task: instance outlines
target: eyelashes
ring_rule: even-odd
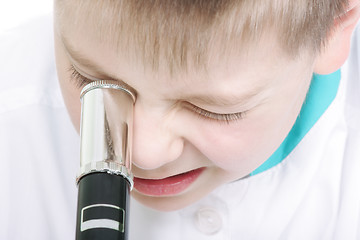
[[[72,64],[68,70],[68,71],[70,74],[70,78],[75,84],[77,88],[81,88],[90,83],[93,82],[93,81],[85,77],[78,72]]]
[[[221,114],[208,111],[198,107],[189,103],[187,103],[186,106],[186,108],[197,114],[199,116],[208,120],[214,121],[222,123],[226,123],[228,124],[235,121],[243,119],[245,117],[246,111],[242,112],[233,113],[227,114]]]
[[[222,114],[211,112],[196,106],[190,103],[186,102],[183,103],[184,107],[189,110],[203,119],[220,123],[225,123],[229,124],[233,122],[235,122],[244,118],[247,112],[248,111],[240,112],[236,113]],[[70,73],[70,77],[72,81],[76,86],[76,87],[80,89],[82,88],[93,81],[80,74],[75,68],[72,64],[67,71]]]

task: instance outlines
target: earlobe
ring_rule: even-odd
[[[334,21],[334,29],[326,45],[317,57],[315,61],[315,65],[314,72],[320,74],[329,74],[339,69],[343,64],[346,60],[349,54],[350,49],[351,37],[354,30],[360,17],[360,5],[358,0],[350,0],[348,11],[342,16],[338,19]]]

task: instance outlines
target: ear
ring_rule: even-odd
[[[360,4],[359,0],[349,0],[348,9],[346,13],[334,21],[333,29],[329,39],[326,45],[317,57],[315,61],[315,65],[314,72],[320,74],[329,74],[337,70],[341,67],[348,57],[350,48],[351,37],[353,32],[360,17]]]

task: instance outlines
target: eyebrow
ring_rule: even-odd
[[[257,99],[258,99],[257,103],[265,99],[266,95],[261,93],[264,93],[264,89],[262,86],[261,88],[257,88],[252,90],[248,93],[245,94],[221,96],[217,95],[200,95],[188,96],[184,96],[183,100],[184,99],[193,103],[200,104],[205,104],[214,105],[222,107],[228,107],[238,105],[245,106]]]

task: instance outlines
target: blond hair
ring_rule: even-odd
[[[349,0],[96,0],[91,1],[85,0],[70,1],[66,0],[56,0],[56,15],[61,18],[66,17],[76,27],[81,28],[82,24],[92,24],[98,34],[99,40],[114,43],[124,52],[131,49],[144,63],[149,64],[154,68],[158,68],[160,60],[166,63],[171,71],[186,69],[189,65],[197,67],[204,65],[209,61],[211,49],[215,46],[220,53],[225,56],[230,53],[257,43],[269,29],[273,30],[280,45],[290,56],[295,56],[301,51],[319,52],[325,43],[330,31],[334,24],[334,20],[344,14]]]

